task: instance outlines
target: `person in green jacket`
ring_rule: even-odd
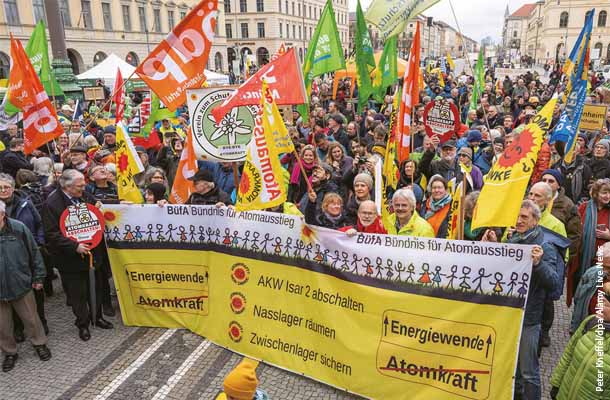
[[[570,340],[560,360],[551,377],[551,390],[550,395],[553,400],[598,400],[610,398],[610,293],[606,292],[603,298],[603,311],[601,316],[603,321],[596,315],[591,315],[582,322]]]
[[[431,225],[416,212],[416,199],[412,189],[403,188],[396,191],[392,198],[392,204],[394,212],[387,217],[383,222],[388,234],[424,237],[435,238],[434,230]]]

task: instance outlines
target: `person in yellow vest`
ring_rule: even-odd
[[[539,225],[544,227],[567,238],[567,234],[564,224],[556,217],[551,213],[553,196],[553,191],[550,185],[544,182],[539,182],[531,186],[528,195],[528,199],[534,201],[539,207],[542,212],[541,217],[539,221]],[[549,332],[554,320],[554,302],[549,296],[545,299],[540,342],[540,347],[549,347],[551,342]],[[569,256],[569,249],[566,253],[566,262]]]
[[[256,373],[256,362],[248,359],[244,359],[226,376],[223,384],[224,392],[220,394],[216,397],[216,400],[269,400],[268,396],[264,391],[257,388],[259,382]]]
[[[394,212],[387,217],[383,222],[388,234],[434,238],[435,234],[431,225],[416,212],[416,199],[412,189],[403,188],[396,191],[392,198],[392,204]]]

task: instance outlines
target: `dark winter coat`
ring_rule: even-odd
[[[46,271],[41,254],[29,229],[22,223],[16,220],[10,218],[6,218],[4,228],[0,230],[0,301],[9,301],[17,299],[24,295],[31,290],[33,283],[42,283],[46,275]]]
[[[201,205],[214,205],[220,202],[231,206],[232,202],[229,195],[225,192],[216,186],[211,190],[204,194],[200,194],[195,192],[191,193],[186,203],[186,204]]]
[[[26,158],[23,152],[7,151],[2,158],[2,163],[3,171],[8,174],[15,178],[18,170],[21,169],[33,170],[33,166]]]
[[[19,221],[25,225],[29,229],[38,245],[42,245],[45,243],[44,238],[44,233],[41,216],[31,201],[26,195],[19,191],[15,191],[11,203],[7,205],[6,213],[8,217]]]

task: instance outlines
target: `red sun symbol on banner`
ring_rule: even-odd
[[[250,179],[249,175],[245,174],[242,177],[242,178],[239,185],[239,193],[241,194],[248,193],[250,189]]]
[[[231,277],[234,282],[239,285],[243,285],[248,281],[250,272],[248,268],[245,264],[241,263],[237,263],[232,266],[231,273]]]
[[[127,154],[123,153],[119,158],[118,163],[118,167],[121,172],[124,172],[128,167],[129,162]]]
[[[236,343],[240,342],[242,338],[243,328],[238,322],[235,321],[231,321],[229,325],[229,331],[228,329],[229,337]]]
[[[230,300],[230,306],[232,310],[235,314],[239,314],[243,312],[245,308],[246,302],[244,295],[238,292],[236,292],[231,294]]]
[[[499,166],[505,168],[510,168],[512,167],[524,159],[528,153],[532,152],[536,145],[534,141],[534,134],[529,128],[525,128],[514,140],[512,144],[506,149],[498,161]]]

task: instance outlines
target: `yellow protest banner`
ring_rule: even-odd
[[[606,119],[606,114],[608,110],[608,106],[600,104],[585,104],[582,114],[579,126],[579,130],[596,131],[601,130]]]
[[[472,229],[484,227],[509,227],[515,225],[526,189],[538,157],[542,144],[544,135],[549,127],[557,98],[553,97],[536,115],[509,147],[507,147],[484,178],[484,185],[474,210],[471,226]]]
[[[104,208],[109,254],[124,323],[137,326],[185,327],[215,343],[252,358],[278,366],[363,396],[381,399],[511,399],[522,318],[532,269],[528,246],[365,234],[349,237],[343,233],[306,226],[299,217],[261,212],[237,212],[231,209],[202,206],[168,205],[164,207],[112,205]]]

